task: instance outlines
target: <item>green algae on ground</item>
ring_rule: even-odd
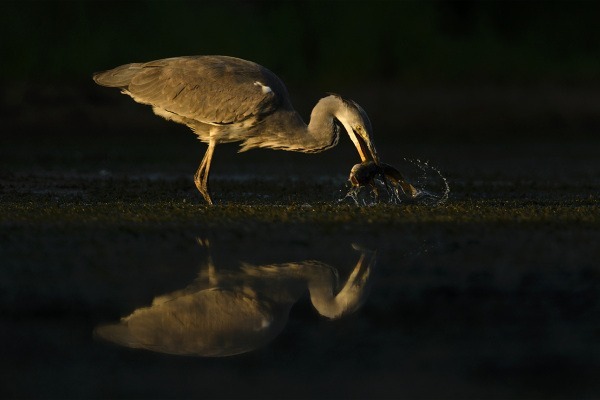
[[[288,224],[295,223],[354,225],[379,225],[383,227],[399,224],[414,223],[429,224],[433,223],[454,224],[474,223],[489,224],[525,223],[547,224],[576,223],[600,227],[600,205],[592,200],[574,199],[569,202],[517,200],[502,201],[479,199],[450,200],[444,205],[433,207],[422,205],[381,205],[366,207],[358,207],[353,205],[320,202],[282,205],[229,203],[224,205],[210,206],[177,199],[146,200],[82,201],[65,200],[43,195],[39,196],[22,196],[11,198],[4,197],[0,205],[0,226],[40,224],[59,225],[104,225],[175,224],[190,225],[199,224],[212,227],[258,223]]]

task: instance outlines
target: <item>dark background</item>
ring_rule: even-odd
[[[532,85],[559,84],[588,86],[598,82],[599,74],[597,66],[600,37],[597,21],[600,6],[595,2],[444,2],[338,1],[320,2],[266,1],[166,1],[85,2],[83,1],[2,2],[2,52],[8,56],[3,63],[3,82],[19,80],[78,82],[88,80],[90,72],[128,62],[191,54],[229,54],[257,61],[278,72],[293,86],[309,86],[316,89],[329,86],[381,83],[407,85],[460,85],[465,84]]]
[[[600,10],[598,2],[515,2],[269,1],[126,1],[122,2],[64,1],[20,1],[0,3],[1,101],[3,119],[18,129],[64,131],[65,120],[89,131],[99,127],[96,118],[107,119],[87,107],[110,104],[122,105],[130,100],[113,95],[115,91],[94,86],[90,74],[122,64],[183,55],[208,54],[231,55],[255,61],[276,72],[286,83],[296,107],[306,119],[314,103],[327,92],[336,92],[356,100],[368,111],[375,128],[378,142],[487,141],[555,139],[594,139],[600,124],[600,28],[597,20]],[[124,118],[129,122],[139,113],[128,115],[113,113],[111,119]],[[86,133],[73,131],[77,137]]]

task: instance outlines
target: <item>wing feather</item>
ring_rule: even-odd
[[[236,58],[220,56],[198,56],[196,57],[178,57],[143,63],[127,64],[94,76],[94,80],[101,85],[120,87],[137,102],[159,108],[186,118],[206,123],[217,124],[233,124],[252,117],[271,113],[281,106],[285,107],[289,105],[287,91],[283,83],[272,72],[257,64]]]

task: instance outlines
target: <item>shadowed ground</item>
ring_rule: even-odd
[[[92,142],[63,132],[50,139],[41,133],[4,138],[0,206],[0,294],[3,385],[3,396],[114,397],[427,397],[554,398],[595,397],[599,394],[600,252],[599,162],[596,142],[581,139],[569,142],[405,144],[378,142],[382,159],[393,165],[402,157],[428,159],[450,179],[450,200],[437,207],[414,205],[358,207],[343,199],[348,171],[357,158],[348,140],[328,154],[308,155],[260,151],[237,155],[235,146],[221,146],[215,156],[213,190],[218,206],[205,206],[193,185],[192,174],[204,148],[188,132],[173,130],[169,141],[156,130],[139,140],[140,131],[100,135]],[[93,339],[92,332],[95,325],[117,320],[161,294],[182,288],[193,280],[205,255],[194,238],[210,238],[214,258],[228,267],[242,261],[257,264],[315,259],[334,265],[344,277],[355,259],[352,242],[378,250],[378,264],[370,297],[358,313],[336,322],[319,318],[306,299],[294,306],[284,332],[268,346],[243,356],[221,359],[182,358],[124,349]]]
[[[600,398],[600,206],[600,104],[598,2],[294,2],[242,1],[0,2],[1,68],[0,95],[0,398]],[[158,119],[150,110],[92,82],[91,73],[130,62],[193,54],[227,54],[253,60],[275,71],[287,84],[294,105],[305,119],[323,92],[333,91],[357,101],[369,114],[381,160],[397,167],[403,158],[428,160],[448,178],[452,192],[447,202],[435,208],[417,204],[358,208],[343,198],[348,173],[359,157],[345,136],[337,148],[317,156],[258,150],[236,155],[236,145],[217,147],[211,174],[216,207],[205,206],[192,180],[205,149],[186,128]],[[265,347],[241,356],[218,359],[170,356],[118,347],[93,338],[93,329],[149,305],[155,297],[185,288],[196,278],[209,250],[198,245],[197,238],[208,240],[215,267],[235,271],[241,261],[256,265],[315,260],[335,267],[343,280],[358,258],[352,243],[378,250],[369,298],[355,314],[333,322],[319,317],[306,297],[293,306],[285,330]]]

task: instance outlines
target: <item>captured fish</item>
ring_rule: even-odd
[[[375,189],[376,188],[375,179],[379,179],[387,186],[388,182],[396,189],[400,188],[404,194],[414,199],[418,194],[418,190],[412,185],[406,181],[400,172],[389,164],[381,163],[378,164],[373,161],[367,161],[353,166],[350,173],[349,179],[354,187],[360,187],[369,185]]]

